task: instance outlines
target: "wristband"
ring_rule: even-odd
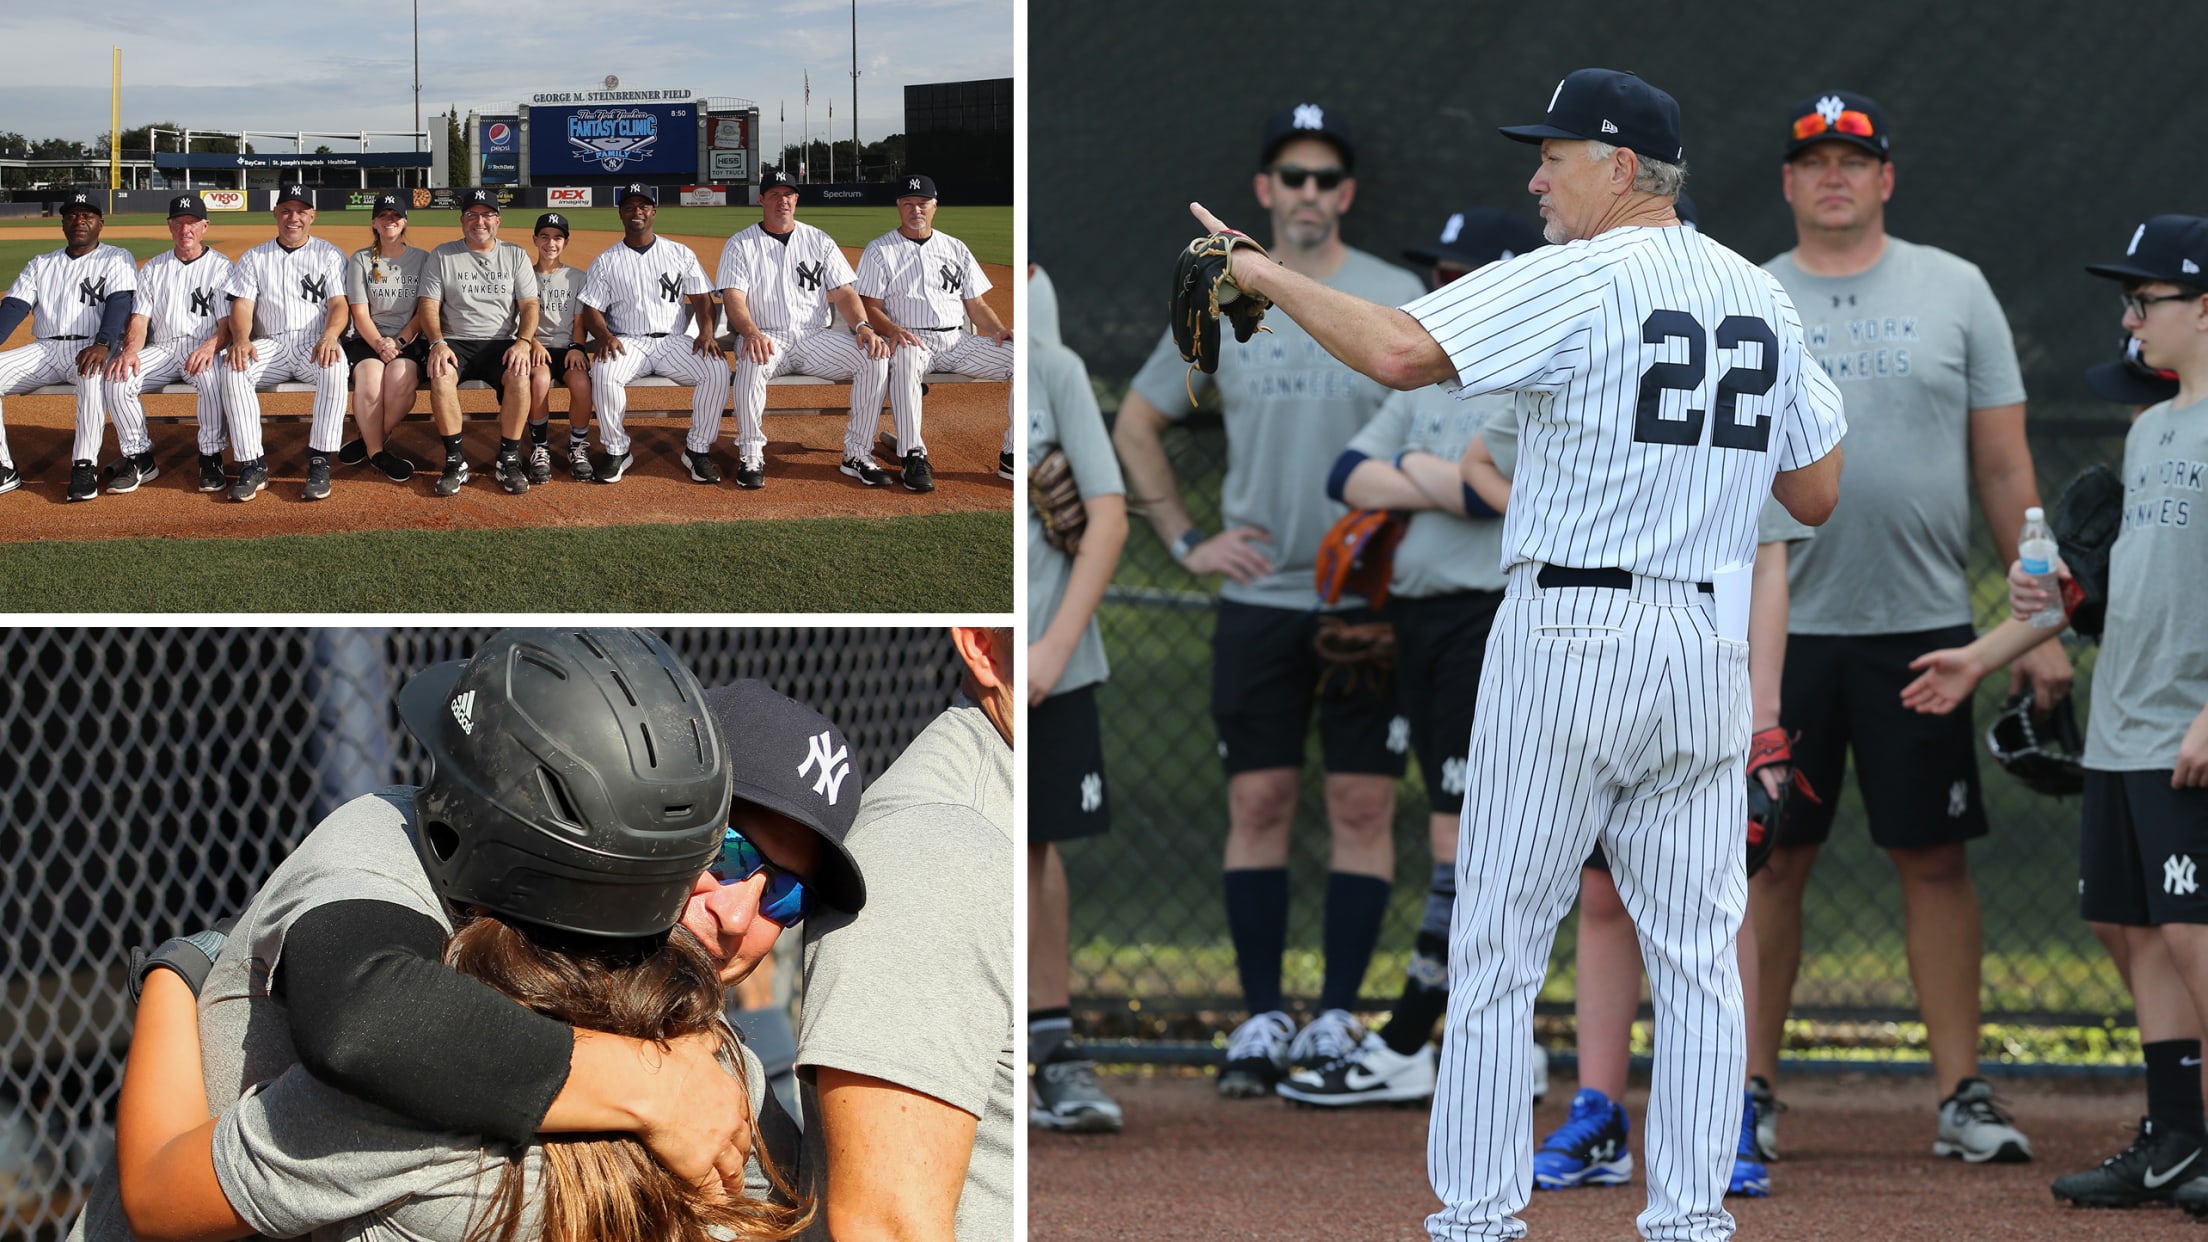
[[[1177,563],[1184,563],[1195,547],[1204,542],[1207,537],[1197,528],[1191,527],[1180,535],[1171,546],[1170,551],[1173,558]]]

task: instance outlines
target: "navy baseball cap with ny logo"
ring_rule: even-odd
[[[2160,280],[2208,291],[2208,218],[2178,214],[2154,216],[2137,226],[2130,239],[2123,258],[2116,262],[2085,265],[2091,274],[2129,282]]]
[[[1599,68],[1588,68],[1572,72],[1557,84],[1543,124],[1499,128],[1502,134],[1518,141],[1536,144],[1546,139],[1591,140],[1629,149],[1650,158],[1670,163],[1683,162],[1679,107],[1673,97],[1631,73]]]

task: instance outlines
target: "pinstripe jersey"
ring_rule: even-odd
[[[294,251],[273,240],[256,245],[238,260],[227,292],[233,297],[254,301],[253,335],[257,338],[268,338],[290,332],[321,328],[327,323],[329,299],[346,297],[345,254],[330,242],[312,237]]]
[[[751,318],[759,328],[774,333],[831,326],[834,318],[825,293],[854,283],[857,275],[837,244],[825,231],[798,221],[787,241],[779,241],[758,223],[732,236],[723,247],[716,276],[716,288],[743,291]]]
[[[229,299],[224,291],[235,269],[228,257],[210,248],[189,263],[179,258],[172,248],[148,259],[139,272],[140,295],[134,310],[148,318],[146,344],[178,346],[188,352],[212,337],[228,310]]]
[[[979,297],[993,287],[964,243],[937,229],[922,243],[893,230],[867,245],[857,269],[858,292],[863,296],[883,299],[886,312],[895,323],[908,329],[961,327],[967,316],[964,300]]]
[[[5,295],[31,305],[36,337],[81,336],[88,341],[98,333],[106,299],[113,293],[138,289],[136,260],[126,251],[113,245],[101,244],[73,259],[64,248],[35,256],[27,263]]]
[[[620,336],[683,332],[689,328],[690,314],[685,297],[712,292],[701,264],[688,246],[657,237],[652,244],[639,252],[624,241],[608,247],[590,264],[578,301],[602,312],[611,331]]]
[[[1803,333],[1795,307],[1773,276],[1702,234],[1678,227],[1629,227],[1489,265],[1405,306],[1449,354],[1463,397],[1510,389],[1548,395],[1524,409],[1521,453],[1503,536],[1504,566],[1530,561],[1586,568],[1620,568],[1666,580],[1699,581],[1754,558],[1758,515],[1776,472],[1810,466],[1838,444],[1845,429],[1840,395],[1821,367],[1805,365]]]

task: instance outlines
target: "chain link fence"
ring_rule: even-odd
[[[1135,531],[1099,616],[1113,676],[1098,694],[1115,822],[1110,835],[1063,845],[1072,898],[1073,992],[1090,1036],[1164,1041],[1165,1047],[1121,1049],[1138,1059],[1198,1058],[1242,1014],[1219,877],[1226,824],[1226,784],[1208,704],[1214,588],[1182,572],[1146,527]],[[2130,1002],[2112,965],[2075,911],[2079,802],[2034,794],[1982,757],[1991,834],[1969,850],[1984,919],[1984,1000],[1990,1062],[2108,1061],[2128,1045],[2112,1023],[2130,1024]],[[1923,1055],[1903,946],[1900,894],[1891,864],[1869,840],[1852,773],[1805,902],[1804,957],[1796,998],[1795,1052],[1908,1061]],[[1362,992],[1371,1009],[1384,1009],[1400,989],[1431,866],[1424,785],[1414,757],[1396,798],[1397,890]],[[1287,993],[1308,1008],[1319,991],[1328,840],[1314,737],[1293,841]],[[1225,441],[1216,418],[1198,416],[1166,438],[1196,524],[1215,530]],[[2107,432],[2034,437],[2042,490],[2051,497],[2083,464],[2120,459],[2120,423]],[[1559,932],[1541,1008],[1545,1032],[1563,1037],[1572,994],[1576,914]],[[1970,566],[1980,628],[1998,622],[2006,607],[2004,572],[1981,525]],[[1982,685],[1975,707],[1981,732],[2006,693],[2006,679],[1996,676]],[[2078,705],[2087,706],[2095,647],[2074,644]]]
[[[428,761],[396,715],[395,692],[420,668],[469,655],[489,629],[145,629],[0,631],[0,666],[10,671],[0,713],[6,760],[0,767],[0,916],[8,933],[0,943],[0,1239],[54,1239],[74,1214],[112,1134],[113,1106],[132,1020],[123,978],[126,952],[240,911],[270,871],[323,815],[343,801],[383,785],[425,779]],[[756,677],[823,712],[845,730],[855,771],[870,782],[956,694],[959,666],[941,629],[662,630],[707,686]]]

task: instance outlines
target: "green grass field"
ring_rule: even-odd
[[[537,530],[378,532],[233,540],[138,539],[104,542],[54,542],[0,547],[0,612],[782,612],[1009,613],[1013,605],[1012,518],[1010,512],[961,512],[899,519],[844,518]]]
[[[945,206],[939,209],[935,227],[964,241],[982,263],[1013,264],[1013,209],[1008,206]],[[888,207],[838,207],[807,205],[801,200],[798,219],[825,230],[843,246],[859,247],[897,226],[895,210]],[[0,277],[10,282],[30,256],[62,245],[59,219],[33,217],[0,219]],[[726,237],[758,221],[759,209],[748,207],[662,207],[656,228],[673,235]],[[577,229],[619,232],[623,228],[614,208],[588,208],[565,212]],[[501,237],[527,247],[529,230],[540,211],[518,208],[501,216]],[[265,228],[273,235],[273,216],[267,212],[215,213],[214,223]],[[321,210],[317,216],[318,226],[367,225],[370,217],[366,210]],[[151,214],[119,214],[107,220],[107,227],[166,227],[164,218]],[[109,239],[143,258],[167,248],[162,239]],[[458,227],[457,213],[422,209],[410,218],[418,224]],[[16,240],[24,234],[35,234],[38,240]]]

